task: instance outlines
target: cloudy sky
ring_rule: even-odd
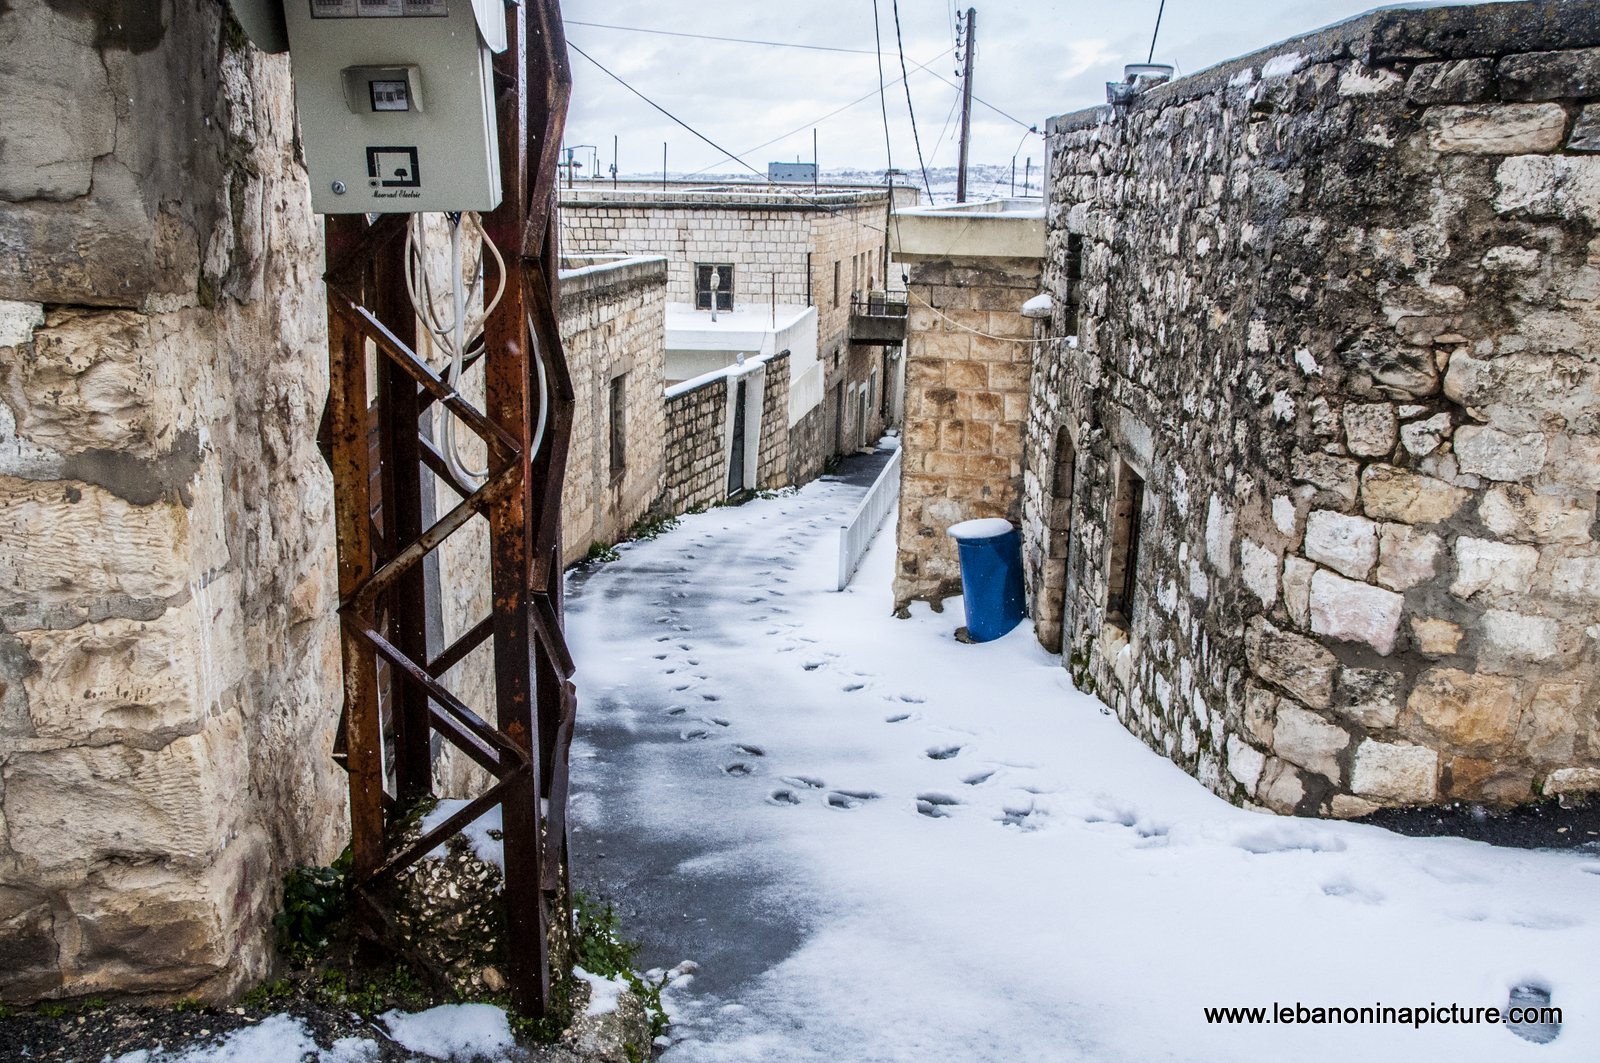
[[[884,132],[879,100],[873,0],[562,0],[569,41],[651,99],[764,174],[767,161],[811,159],[813,126],[817,129],[822,167],[883,168]],[[1042,158],[1042,141],[1025,130],[1051,116],[1104,102],[1104,81],[1119,79],[1124,62],[1145,60],[1160,0],[976,0],[978,45],[973,92],[992,107],[974,102],[972,162],[1009,164],[1014,154]],[[1190,72],[1371,9],[1375,0],[1167,0],[1154,58]],[[568,145],[597,144],[603,173],[611,161],[613,135],[619,137],[622,173],[659,172],[663,140],[672,172],[733,171],[739,167],[649,106],[573,50],[574,97],[568,124]],[[972,0],[898,0],[914,112],[928,166],[953,165],[956,158],[955,12]],[[883,40],[889,126],[895,166],[914,170],[916,159],[896,46],[891,0],[877,0]],[[638,31],[658,30],[856,50],[861,53],[721,42]]]

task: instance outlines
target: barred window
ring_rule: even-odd
[[[732,264],[718,263],[695,263],[695,280],[696,308],[708,310],[712,309],[713,273],[715,272],[717,280],[716,295],[716,309],[732,311],[734,303],[734,268]]]

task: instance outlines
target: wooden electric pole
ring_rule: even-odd
[[[957,203],[965,203],[967,198],[967,176],[970,134],[970,117],[972,98],[972,81],[976,44],[975,21],[975,8],[969,7],[966,13],[965,32],[964,72],[962,82],[962,101],[957,189]]]

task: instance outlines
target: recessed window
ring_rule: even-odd
[[[712,298],[715,293],[716,309],[732,311],[734,303],[734,268],[732,264],[706,263],[696,263],[695,268],[696,294],[696,305],[698,309],[712,310]]]
[[[1111,517],[1111,551],[1108,569],[1107,620],[1129,628],[1137,604],[1139,555],[1143,516],[1144,480],[1125,462],[1120,462],[1118,471],[1116,488]]]
[[[615,377],[610,381],[608,398],[610,455],[610,473],[615,478],[622,474],[626,466],[626,373]]]
[[[1069,234],[1067,238],[1065,271],[1066,279],[1065,331],[1067,335],[1078,335],[1079,325],[1081,298],[1080,292],[1083,268],[1083,239],[1081,235]]]

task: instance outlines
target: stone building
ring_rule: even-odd
[[[1123,104],[1058,117],[1049,124],[1048,234],[1041,284],[1052,305],[1032,336],[1025,438],[1017,475],[987,481],[993,495],[1019,499],[1025,565],[1036,630],[1082,688],[1096,693],[1135,734],[1229,799],[1292,814],[1359,816],[1383,806],[1462,800],[1509,804],[1600,789],[1600,524],[1600,361],[1600,26],[1591,4],[1520,3],[1379,11],[1166,85],[1141,84]],[[928,371],[918,345],[945,342],[913,308],[910,380]],[[936,437],[907,420],[907,482]],[[969,495],[950,462],[917,492]],[[932,580],[897,585],[897,598],[947,592]],[[984,330],[1005,336],[1013,301]],[[933,552],[912,542],[910,563],[926,565]]]
[[[560,190],[563,247],[573,253],[663,254],[668,260],[667,376],[671,381],[691,378],[710,368],[704,357],[720,352],[722,365],[732,364],[736,354],[754,355],[789,349],[789,479],[800,483],[815,475],[828,457],[873,442],[884,429],[890,382],[897,369],[889,346],[850,342],[853,295],[884,287],[887,274],[886,228],[890,190],[836,185],[813,190],[735,184],[584,183]],[[732,337],[722,346],[706,342],[714,299],[718,313],[736,318],[725,331],[773,333],[772,342]],[[915,203],[915,189],[895,188],[896,203]],[[798,341],[791,334],[798,324],[811,333]]]
[[[327,386],[320,233],[295,150],[287,60],[248,49],[213,0],[120,5],[114,21],[97,5],[12,4],[0,7],[0,428],[0,999],[128,992],[217,998],[267,973],[282,874],[336,857],[345,835],[344,780],[331,755],[341,702],[331,478],[315,444]]]
[[[1045,243],[1045,211],[1038,200],[1007,200],[899,211],[891,230],[894,255],[908,270],[908,309],[904,427],[894,597],[897,612],[914,599],[937,603],[962,591],[955,544],[944,532],[955,523],[990,516],[1020,521],[1023,446],[1035,336],[1032,322],[1021,314],[1023,304],[1038,294]]]
[[[575,391],[575,407],[562,500],[563,552],[568,563],[583,557],[593,543],[616,543],[657,502],[663,487],[666,425],[664,398],[664,332],[667,261],[661,257],[566,256],[561,277],[561,333]]]

